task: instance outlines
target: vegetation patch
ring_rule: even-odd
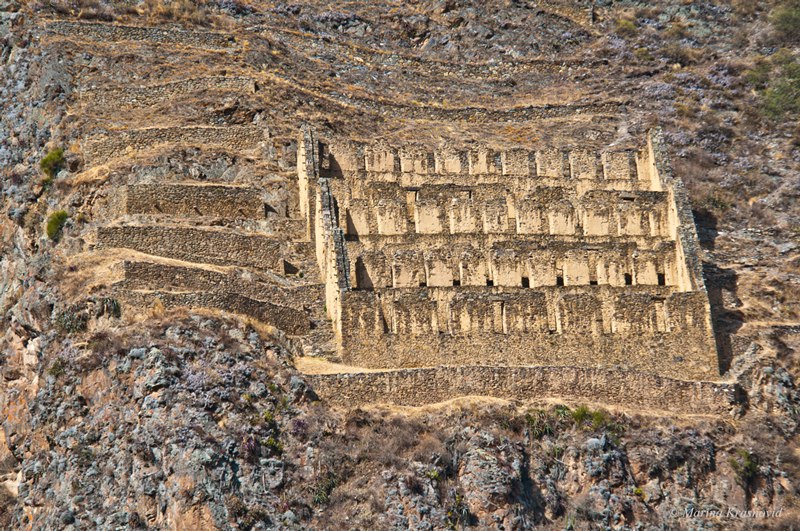
[[[800,0],[784,0],[771,14],[770,21],[778,37],[783,41],[793,43],[800,41]]]
[[[625,37],[633,37],[638,33],[638,29],[634,21],[626,18],[623,18],[618,20],[616,24],[615,31],[618,34]]]
[[[63,227],[69,217],[66,211],[60,210],[51,214],[48,218],[46,226],[46,233],[49,239],[53,241],[59,241]]]
[[[80,305],[72,305],[58,315],[55,320],[56,326],[61,333],[70,334],[86,331],[88,327],[89,316],[84,307]]]
[[[736,454],[736,456],[730,458],[730,465],[736,474],[738,482],[746,489],[751,486],[758,474],[758,462],[756,457],[749,450],[741,449]]]
[[[64,150],[61,148],[56,148],[43,157],[40,162],[40,168],[51,181],[63,167],[64,163]]]
[[[754,67],[745,73],[745,80],[759,95],[759,106],[764,115],[773,120],[779,120],[800,115],[800,62],[796,54],[784,49],[767,58],[757,61]]]

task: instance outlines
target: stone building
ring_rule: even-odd
[[[319,141],[310,130],[303,130],[298,149],[300,212],[307,225],[307,237],[313,241],[326,292],[326,310],[332,322],[341,363],[366,370],[397,371],[437,367],[494,368],[566,367],[604,371],[630,371],[685,381],[706,381],[720,378],[708,302],[697,252],[697,236],[682,182],[672,176],[656,135],[650,135],[639,150],[595,152],[557,149],[523,150],[427,151],[411,147]],[[318,383],[323,390],[332,377]]]

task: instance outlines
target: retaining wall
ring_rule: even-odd
[[[256,234],[249,235],[228,231],[175,227],[129,226],[103,227],[98,229],[97,244],[102,247],[126,248],[157,256],[182,260],[190,262],[223,265],[233,265],[265,270],[282,270],[282,259],[289,254],[287,245],[276,239]]]
[[[172,144],[222,148],[234,152],[244,152],[257,149],[268,137],[268,130],[262,127],[252,126],[230,126],[224,127],[191,126],[187,127],[152,128],[114,132],[91,138],[83,144],[84,157],[93,165],[118,157],[126,157],[136,152],[167,144]]]
[[[739,409],[737,387],[733,384],[685,381],[638,372],[569,367],[507,367],[467,366],[425,368],[369,373],[306,375],[306,379],[319,396],[330,403],[349,408],[379,403],[389,403],[406,406],[420,406],[466,396],[483,396],[523,402],[539,400],[554,399],[576,404],[584,403],[599,404],[624,408],[684,414],[723,415]]]
[[[287,287],[268,283],[259,279],[257,275],[250,272],[234,271],[225,273],[204,269],[170,265],[148,262],[136,262],[124,261],[123,268],[125,279],[122,286],[129,289],[211,292],[236,293],[254,299],[297,309],[322,304],[324,293],[323,285],[319,284]]]
[[[210,292],[183,292],[179,293],[158,291],[147,292],[121,291],[120,296],[124,303],[140,306],[147,306],[157,298],[165,308],[186,307],[195,307],[215,309],[223,311],[247,316],[275,327],[290,335],[306,335],[310,329],[309,317],[302,311],[262,301],[255,300],[245,296],[234,293]]]
[[[164,214],[172,216],[191,216],[218,217],[226,219],[266,219],[266,210],[263,195],[258,189],[237,186],[170,184],[144,184],[128,186],[126,190],[126,211],[130,214]]]
[[[207,31],[197,32],[176,29],[136,26],[127,26],[112,24],[85,22],[51,21],[46,24],[47,31],[60,35],[100,41],[116,42],[125,41],[147,42],[155,44],[167,44],[182,45],[220,51],[232,49],[237,46],[233,34],[224,34]]]
[[[131,108],[141,108],[172,100],[179,96],[215,90],[251,93],[255,91],[256,84],[252,78],[240,77],[218,76],[214,77],[196,78],[143,87],[129,87],[111,90],[92,90],[83,92],[81,96],[81,103],[85,106],[95,106],[108,109]]]

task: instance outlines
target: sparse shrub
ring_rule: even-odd
[[[574,422],[579,425],[582,425],[590,419],[591,415],[591,411],[586,405],[582,405],[577,408],[570,413]]]
[[[527,413],[525,417],[531,437],[535,439],[540,439],[546,435],[552,435],[554,431],[553,423],[546,411],[540,410],[535,410]]]
[[[596,410],[591,413],[591,424],[593,429],[597,430],[603,428],[609,424],[610,420],[608,413],[602,410]]]
[[[64,150],[61,148],[56,148],[43,157],[40,162],[40,168],[51,181],[63,166],[64,162]]]
[[[758,465],[757,458],[752,453],[745,449],[740,449],[735,456],[730,458],[730,464],[737,476],[737,480],[743,488],[749,489],[758,474]]]
[[[770,21],[778,37],[785,42],[795,42],[800,41],[800,0],[785,0],[770,14]]]
[[[636,487],[633,492],[636,497],[640,498],[643,502],[645,495],[644,490],[640,487]]]
[[[205,2],[199,1],[199,2],[187,0],[145,0],[141,8],[144,14],[157,18],[174,21],[187,22],[197,24],[204,24],[209,22],[209,15],[204,6]]]
[[[447,529],[454,529],[463,528],[470,524],[473,519],[468,507],[465,502],[463,495],[462,495],[454,490],[451,493],[450,508],[447,512]]]
[[[627,37],[632,37],[636,35],[638,31],[636,24],[631,20],[626,18],[622,18],[617,21],[615,31],[619,35]]]
[[[565,450],[563,446],[557,445],[553,445],[550,450],[550,454],[553,459],[561,459],[561,458],[564,454]]]
[[[264,445],[271,455],[281,455],[283,452],[283,446],[277,438],[273,436],[269,436],[264,443]]]
[[[57,379],[65,374],[65,366],[61,358],[57,358],[50,366],[47,371],[48,375],[52,376]]]
[[[569,407],[565,405],[560,404],[553,407],[553,412],[555,417],[563,420],[569,417],[571,412]]]
[[[48,218],[46,226],[46,233],[49,239],[53,241],[59,241],[63,227],[69,217],[66,211],[60,210],[51,214]]]
[[[698,58],[699,52],[690,48],[681,45],[677,43],[670,43],[662,49],[662,54],[665,59],[672,63],[680,64],[682,66],[687,66],[696,63]]]
[[[800,62],[793,62],[784,66],[782,74],[773,81],[763,94],[763,107],[766,114],[773,119],[779,119],[787,115],[800,113]]]
[[[689,34],[687,26],[681,21],[678,21],[670,25],[669,29],[666,30],[665,34],[668,38],[675,39],[682,39],[686,38]]]
[[[645,61],[649,62],[654,60],[654,58],[647,48],[643,47],[639,47],[634,50],[634,56],[641,61]]]
[[[117,299],[109,297],[105,297],[100,300],[95,313],[95,317],[100,317],[104,315],[115,318],[121,318],[121,305]]]
[[[766,88],[769,82],[772,67],[769,61],[765,60],[763,57],[759,60],[758,60],[753,68],[746,71],[744,75],[744,79],[747,84],[757,89],[761,89],[762,90]]]
[[[328,472],[317,484],[314,489],[312,500],[313,504],[318,505],[324,505],[329,502],[331,493],[335,489],[339,482],[338,476],[333,472]]]
[[[438,470],[434,468],[429,470],[426,473],[426,477],[433,481],[439,481],[441,477],[439,470]]]
[[[60,332],[67,334],[71,334],[85,331],[87,329],[89,317],[84,307],[80,305],[72,305],[59,314],[56,318],[55,323]]]
[[[708,210],[720,212],[724,212],[731,208],[731,203],[724,198],[718,194],[712,194],[708,196],[707,195],[704,205]]]
[[[746,71],[743,76],[744,81],[758,92],[760,99],[760,109],[769,119],[778,120],[784,118],[788,115],[795,115],[800,114],[800,62],[797,56],[790,51],[785,49],[779,51],[770,57],[759,59],[752,68]]]

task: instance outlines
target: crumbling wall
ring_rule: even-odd
[[[227,219],[266,219],[267,210],[263,195],[258,189],[231,185],[163,183],[165,184],[143,184],[128,186],[126,190],[126,212],[130,214],[163,214],[171,216],[190,217],[200,216],[207,217],[217,217]],[[287,207],[283,204],[281,210],[285,211]],[[271,205],[269,210],[277,210]]]
[[[310,329],[309,319],[304,312],[291,308],[253,299],[236,293],[224,292],[205,292],[123,291],[119,295],[124,304],[141,307],[151,305],[157,298],[164,308],[188,307],[207,308],[243,315],[273,326],[289,335],[301,336],[307,334]]]
[[[56,20],[48,22],[46,27],[47,31],[59,35],[106,42],[112,42],[129,41],[190,46],[212,50],[225,51],[237,47],[234,35],[207,31],[195,32],[172,28],[132,26],[86,22],[73,22]]]
[[[168,101],[183,95],[200,93],[206,91],[228,91],[244,93],[251,93],[256,91],[256,84],[254,79],[247,77],[225,76],[213,76],[207,77],[188,79],[148,86],[130,87],[108,90],[88,90],[81,93],[81,105],[88,107],[97,107],[110,109],[129,108],[141,108],[151,106]]]
[[[290,254],[286,243],[276,239],[257,234],[245,234],[229,231],[183,227],[135,226],[112,226],[98,228],[97,243],[100,247],[113,248],[126,248],[153,255],[193,262],[221,265],[234,265],[264,270],[282,270],[282,258]]]
[[[572,366],[552,367],[509,367],[465,366],[461,367],[437,367],[378,372],[339,374],[306,375],[306,379],[320,398],[343,407],[352,407],[386,402],[406,406],[417,406],[469,396],[486,396],[518,402],[557,400],[574,404],[590,403],[671,413],[706,415],[721,415],[737,411],[737,387],[733,384],[687,381],[660,376],[616,370],[581,368]]]
[[[84,156],[91,164],[96,165],[117,157],[127,156],[138,151],[171,144],[223,148],[232,152],[247,152],[258,148],[268,137],[268,129],[256,126],[229,126],[223,127],[201,126],[151,128],[113,132],[88,139],[83,145]]]

